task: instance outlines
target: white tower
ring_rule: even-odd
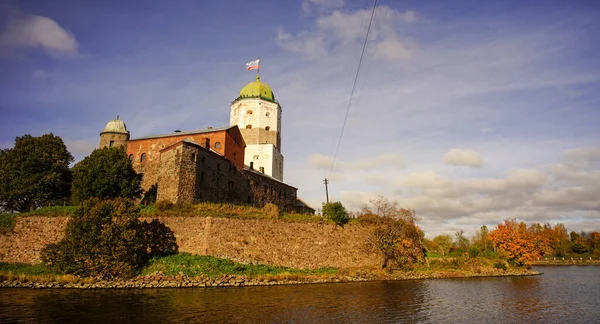
[[[231,103],[230,126],[237,125],[239,128],[246,144],[244,164],[254,169],[262,172],[276,179],[283,181],[283,156],[281,153],[281,107],[275,97],[271,89],[267,84],[260,82],[260,76],[257,75],[256,80],[246,85],[240,92],[240,96]]]

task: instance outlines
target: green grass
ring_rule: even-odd
[[[78,207],[76,206],[52,206],[50,207],[43,207],[39,209],[20,214],[18,215],[20,216],[72,216]]]
[[[217,203],[203,202],[203,203],[184,205],[174,205],[165,210],[158,210],[154,205],[140,206],[140,215],[143,217],[154,217],[158,216],[175,217],[206,217],[223,218],[246,219],[273,219],[273,216],[269,216],[267,212],[261,208],[247,205],[240,205],[224,203]],[[6,214],[0,214],[0,234],[12,232],[16,223],[16,217],[27,216],[44,216],[51,217],[72,216],[78,207],[76,206],[53,206],[51,207],[45,207],[24,213]],[[278,220],[295,223],[333,223],[318,215],[289,213],[282,213],[278,218]]]
[[[16,222],[16,216],[19,214],[0,214],[0,234],[4,234],[10,232],[12,232],[15,226]]]
[[[35,265],[23,263],[12,263],[0,262],[0,272],[5,273],[11,272],[16,274],[33,275],[52,275],[57,274],[48,268],[43,264],[35,264]]]
[[[141,206],[141,216],[151,217],[156,216],[195,217],[233,218],[238,219],[274,219],[262,208],[246,205],[241,205],[225,203],[219,203],[204,202],[191,205],[173,205],[162,210],[157,209],[155,205]],[[278,219],[286,222],[309,223],[327,223],[330,222],[317,215],[289,213],[283,213]]]
[[[246,264],[237,263],[233,261],[209,256],[202,256],[185,253],[181,253],[175,255],[154,259],[150,261],[149,265],[144,268],[140,274],[145,275],[158,271],[162,271],[164,275],[177,275],[182,271],[186,276],[193,277],[202,275],[210,277],[216,277],[224,274],[233,275],[245,275],[252,276],[289,274],[308,275],[332,275],[337,273],[339,269],[333,268],[321,268],[314,270],[308,270],[274,266]]]

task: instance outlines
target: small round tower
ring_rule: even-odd
[[[120,146],[127,147],[127,142],[130,137],[129,132],[126,127],[125,123],[117,117],[115,120],[112,120],[107,123],[104,129],[100,134],[100,141],[99,148]]]

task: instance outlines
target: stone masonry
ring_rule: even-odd
[[[347,225],[343,227],[316,223],[291,223],[273,220],[248,220],[202,217],[157,217],[160,221],[173,230],[181,252],[226,258],[245,263],[255,263],[311,269],[322,267],[370,267],[380,265],[380,256],[367,252],[364,248],[366,240],[372,230],[370,226],[356,225]],[[34,263],[40,262],[39,252],[46,244],[58,242],[63,237],[68,217],[17,217],[17,223],[13,233],[0,235],[0,261]],[[140,219],[150,221],[150,217]]]

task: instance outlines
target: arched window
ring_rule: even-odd
[[[109,147],[113,147],[114,145],[114,141],[111,140],[109,143]]]
[[[215,142],[214,147],[215,148],[221,148],[221,143],[219,142]]]
[[[145,163],[146,161],[146,154],[144,153],[142,153],[140,157],[140,161],[141,163]]]
[[[270,126],[266,126],[265,129],[265,130],[269,131],[270,130]]]
[[[236,160],[237,158],[237,153],[234,152],[233,155],[233,159]]]
[[[130,154],[129,157],[130,162],[133,162],[134,160],[134,155],[132,154]]]
[[[246,129],[251,129],[252,128],[252,124],[251,126],[250,124],[246,126]]]
[[[251,110],[247,110],[247,114],[253,114],[253,111]]]

